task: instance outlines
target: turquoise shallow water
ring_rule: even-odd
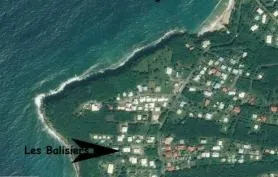
[[[159,3],[149,0],[105,0],[83,1],[79,0],[67,1],[32,1],[20,0],[16,1],[0,1],[0,107],[1,129],[0,138],[1,142],[0,161],[0,175],[34,175],[50,177],[57,176],[73,176],[74,172],[70,162],[66,156],[24,156],[24,145],[33,146],[58,145],[58,143],[46,133],[37,117],[33,100],[36,95],[54,88],[68,78],[85,71],[95,64],[100,63],[106,66],[116,62],[136,48],[152,41],[158,38],[168,31],[175,28],[185,28],[191,30],[195,29],[208,15],[216,4],[216,0],[163,0]]]

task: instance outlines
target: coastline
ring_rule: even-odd
[[[48,96],[46,93],[40,93],[42,94],[38,94],[34,99],[34,102],[37,109],[38,118],[41,122],[44,127],[44,128],[46,131],[46,133],[56,140],[62,145],[66,147],[70,148],[70,146],[69,144],[64,138],[61,134],[59,134],[48,120],[46,116],[44,114],[42,110],[42,105],[44,98]],[[80,169],[78,164],[74,163],[73,164],[74,170],[76,174],[75,176],[78,177],[80,176]],[[73,156],[69,155],[70,160],[73,161]]]
[[[96,74],[103,73],[108,70],[114,70],[124,65],[130,60],[135,57],[140,53],[150,48],[155,47],[166,40],[171,38],[176,35],[180,35],[185,33],[186,31],[183,29],[175,29],[167,32],[161,37],[158,39],[144,46],[135,49],[125,57],[122,58],[122,59],[106,68],[104,68],[92,73],[90,71],[97,67],[99,65],[94,65],[92,66],[79,76],[74,76],[63,82],[56,88],[45,93],[41,93],[36,95],[34,99],[34,103],[36,107],[37,117],[41,122],[45,129],[47,133],[61,144],[67,147],[70,147],[70,145],[67,141],[61,134],[57,132],[50,122],[49,123],[48,119],[44,113],[43,108],[43,102],[46,97],[50,96],[55,95],[63,91],[67,85],[72,84],[72,83],[84,80]],[[73,163],[73,166],[76,173],[76,177],[80,177],[80,167],[78,163]],[[74,161],[73,160],[73,156],[69,155],[70,160]]]
[[[44,113],[42,106],[43,104],[44,98],[57,94],[63,91],[66,86],[72,83],[84,80],[91,76],[96,74],[103,73],[108,70],[114,70],[126,64],[130,60],[135,57],[140,53],[150,48],[155,47],[159,44],[168,39],[176,35],[183,34],[186,32],[184,29],[173,29],[164,34],[163,36],[156,40],[144,46],[135,49],[126,56],[117,62],[113,64],[108,67],[94,71],[95,68],[97,68],[97,64],[92,66],[79,76],[74,76],[63,82],[56,88],[45,93],[41,93],[35,96],[34,101],[37,111],[38,116],[37,117],[41,122],[45,129],[47,133],[61,144],[67,147],[70,146],[66,139],[60,134],[59,134],[48,120],[48,119]],[[209,16],[200,26],[195,33],[199,36],[209,32],[217,31],[225,28],[225,25],[229,24],[230,18],[235,4],[235,0],[221,0],[217,5],[213,11]],[[73,166],[77,177],[81,176],[80,175],[80,167],[78,163],[74,163]],[[224,8],[219,6],[226,2],[228,2]],[[73,160],[73,156],[69,155],[70,160]],[[91,70],[93,71],[91,74]]]
[[[224,26],[229,24],[232,13],[233,10],[235,6],[236,0],[220,0],[216,6],[213,11],[208,17],[199,27],[196,32],[198,35],[199,36],[203,35],[208,32],[212,32],[227,28]]]

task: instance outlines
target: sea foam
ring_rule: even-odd
[[[43,93],[39,94],[34,98],[34,102],[36,106],[38,116],[37,116],[43,125],[47,133],[61,144],[65,146],[70,146],[68,142],[64,139],[62,135],[57,132],[48,120],[44,113],[42,108],[43,104],[43,100],[48,96],[54,95],[59,93],[63,91],[67,85],[68,85],[74,82],[81,81],[97,73],[103,73],[107,70],[114,70],[122,66],[128,61],[133,58],[139,53],[144,51],[150,48],[155,47],[162,42],[176,35],[183,34],[184,34],[186,30],[182,29],[175,29],[169,31],[163,35],[163,36],[156,40],[144,46],[136,48],[130,53],[126,56],[121,59],[120,61],[104,69],[100,69],[99,71],[92,73],[90,71],[98,66],[92,66],[79,76],[75,76],[61,83],[56,89],[48,91],[47,93]],[[79,177],[80,175],[80,168],[78,163],[73,163],[74,168],[76,173],[76,176]],[[73,156],[70,156],[70,159],[73,160]]]

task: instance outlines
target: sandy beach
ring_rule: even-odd
[[[198,33],[199,36],[204,34],[204,33],[216,31],[220,30],[225,28],[225,25],[229,24],[230,18],[235,5],[235,0],[229,0],[229,2],[227,4],[226,8],[220,10],[220,11],[224,11],[219,15],[217,15],[213,17],[210,19],[210,17],[202,24]],[[218,11],[218,7],[216,7],[214,11]],[[213,12],[212,15],[215,13],[217,12]],[[222,1],[218,2],[221,3],[221,2]]]

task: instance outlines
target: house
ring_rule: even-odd
[[[139,92],[142,92],[143,91],[143,87],[141,85],[137,85],[137,88]]]
[[[210,152],[203,152],[202,154],[201,152],[201,157],[204,158],[209,158],[210,156]]]
[[[248,53],[246,52],[244,52],[242,56],[243,58],[247,57]]]
[[[266,43],[268,44],[272,44],[272,40],[273,36],[271,35],[267,35],[266,38]]]
[[[240,92],[238,96],[240,96],[238,97],[242,99],[245,98],[246,94],[245,92],[244,92]]]
[[[266,24],[267,17],[265,13],[262,17],[262,23],[265,24]]]
[[[203,40],[202,47],[204,48],[208,48],[210,46],[211,42],[208,40],[204,41]]]
[[[212,118],[212,114],[210,113],[206,113],[205,117],[207,120],[211,120]]]
[[[137,164],[137,157],[129,157],[129,162],[131,162],[131,164]]]
[[[255,31],[258,30],[259,26],[255,24],[256,25],[254,25],[249,29],[253,32]]]
[[[195,92],[196,90],[196,88],[192,87],[190,87],[189,90],[191,92]]]
[[[119,142],[123,142],[123,140],[125,136],[123,135],[121,135],[117,137],[117,141]]]
[[[278,111],[278,106],[271,105],[273,106],[271,106],[271,110],[273,113],[277,113]]]
[[[156,168],[155,162],[153,161],[149,161],[149,166],[155,168]]]
[[[129,147],[125,147],[121,150],[125,153],[130,153],[131,152],[131,148]]]
[[[168,137],[166,138],[165,139],[164,144],[169,145],[170,145],[174,138],[172,137]]]
[[[177,113],[179,116],[182,112],[182,110],[180,109],[179,110],[178,108]]]
[[[256,10],[259,15],[261,15],[265,12],[260,8],[259,8]]]
[[[166,68],[166,73],[167,75],[171,75],[173,71],[173,69],[169,67]]]
[[[207,97],[210,97],[214,94],[210,91],[204,91],[204,95]]]
[[[227,117],[226,116],[223,120],[224,123],[228,123],[229,122],[229,118]]]
[[[138,121],[142,120],[142,115],[137,115],[137,119]]]
[[[143,154],[143,149],[139,148],[134,148],[133,151],[134,154]]]
[[[141,164],[143,167],[147,167],[148,165],[148,160],[144,158],[145,159],[141,159]]]
[[[257,79],[261,80],[263,77],[262,73],[261,75],[260,73],[257,77]]]
[[[201,139],[200,144],[207,144],[207,140],[205,139]]]
[[[241,110],[240,107],[238,107],[238,106],[234,108],[233,111],[233,112],[237,114],[240,113]]]
[[[223,146],[223,141],[222,140],[218,140],[217,144],[219,145],[217,146]]]
[[[213,152],[212,155],[213,158],[219,158],[220,156],[221,155],[217,152]]]
[[[147,139],[147,143],[153,143],[155,141],[155,137],[148,137]]]
[[[133,138],[132,137],[128,137],[127,140],[128,142],[132,142],[133,140]]]
[[[259,125],[257,124],[254,125],[254,130],[258,130],[259,129]]]
[[[109,174],[113,174],[114,170],[114,165],[113,164],[109,164],[108,166],[107,173]]]

